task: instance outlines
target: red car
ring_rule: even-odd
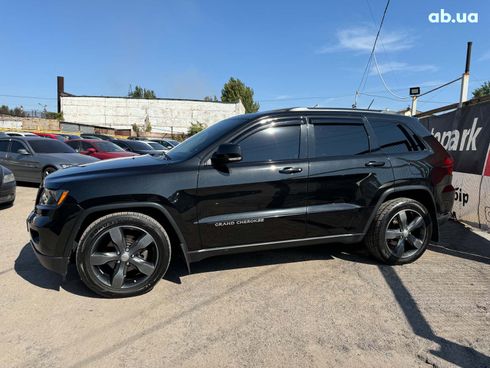
[[[134,156],[137,156],[137,154],[123,150],[122,148],[111,142],[102,140],[92,139],[80,139],[74,140],[65,141],[65,143],[81,154],[88,155],[102,160],[109,159]]]
[[[35,134],[42,137],[54,139],[64,142],[65,142],[66,138],[61,135],[49,133],[34,132],[34,134]]]

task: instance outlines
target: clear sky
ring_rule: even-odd
[[[46,103],[51,111],[56,109],[56,75],[65,76],[65,91],[78,95],[103,95],[126,96],[130,84],[153,89],[159,97],[200,99],[207,95],[219,95],[223,84],[232,76],[239,78],[254,89],[262,110],[290,106],[333,106],[350,107],[361,78],[386,1],[382,0],[302,1],[204,1],[193,0],[157,1],[91,1],[15,1],[2,1],[0,28],[0,104],[23,105],[25,109],[38,109]],[[490,77],[490,2],[486,0],[392,0],[381,35],[376,54],[379,67],[388,86],[398,95],[406,98],[410,86],[421,85],[423,91],[460,76],[464,70],[466,41],[474,42],[471,84],[472,90]],[[374,67],[370,72],[363,92],[380,97],[360,96],[359,107],[366,107],[374,97],[373,108],[403,108],[409,106],[409,100],[400,100],[386,92]],[[419,109],[426,110],[457,101],[459,93],[459,84],[420,99]],[[478,23],[435,24],[428,21],[428,14],[442,10],[452,13],[478,13]],[[30,96],[34,98],[8,96]]]

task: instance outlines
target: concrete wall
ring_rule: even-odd
[[[60,126],[59,121],[54,119],[35,118],[27,117],[17,117],[6,115],[0,115],[0,129],[5,130],[18,130],[41,131],[54,131],[59,130]]]
[[[148,118],[154,132],[169,132],[173,129],[174,133],[186,132],[191,123],[200,122],[209,126],[218,121],[232,116],[245,113],[244,108],[240,101],[238,104],[185,100],[157,99],[137,99],[110,97],[89,97],[77,96],[75,97],[61,97],[61,107],[65,121],[77,123],[90,124],[121,129],[128,128],[134,123],[143,125]]]

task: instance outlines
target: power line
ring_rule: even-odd
[[[383,14],[373,45],[370,56],[369,55],[368,61],[365,68],[359,85],[356,91],[354,104],[353,105],[354,108],[357,107],[357,99],[365,78],[367,78],[368,71],[376,48],[377,43],[386,15],[389,5],[391,0],[387,0],[387,1]]]
[[[57,98],[40,97],[32,96],[26,96],[12,95],[0,94],[0,97],[4,97],[19,98],[30,99],[47,100],[56,100]]]
[[[383,77],[377,61],[376,54],[377,53],[373,53],[373,58],[376,70],[386,90],[392,95],[397,98],[401,100],[405,100],[409,98],[407,97],[403,97],[398,95],[391,90],[388,86]]]

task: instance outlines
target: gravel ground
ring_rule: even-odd
[[[99,298],[84,287],[72,267],[65,283],[56,275],[42,268],[29,247],[25,219],[33,206],[36,188],[20,186],[15,206],[0,210],[0,239],[3,255],[0,259],[1,320],[0,367],[81,367],[86,366],[165,367],[234,367],[238,366],[277,367],[343,366],[382,367],[387,366],[490,367],[490,235],[467,228],[452,221],[443,227],[441,244],[434,245],[414,264],[392,267],[378,265],[368,257],[362,246],[327,245],[212,258],[193,265],[193,273],[189,276],[181,263],[172,264],[169,274],[148,294],[135,298],[112,300]]]

